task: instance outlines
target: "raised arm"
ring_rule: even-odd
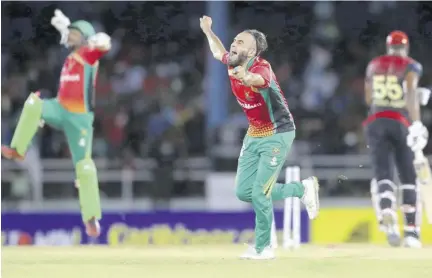
[[[203,32],[206,36],[209,44],[209,46],[214,58],[220,61],[224,60],[223,59],[224,54],[227,52],[225,48],[220,40],[214,33],[211,29],[212,22],[211,18],[207,16],[203,16],[200,20],[200,26]]]
[[[86,62],[92,65],[96,63],[105,54],[111,49],[111,40],[110,36],[105,33],[98,33],[88,38],[88,45],[80,48],[77,53],[82,57],[83,57]]]
[[[69,31],[68,27],[69,27],[71,23],[69,18],[65,15],[63,14],[61,10],[57,9],[56,9],[54,13],[54,15],[51,19],[51,24],[57,29],[61,36],[60,43],[61,45],[65,45],[67,48],[67,43]]]

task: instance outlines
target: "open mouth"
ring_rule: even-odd
[[[231,55],[237,55],[237,52],[235,51],[231,51]]]

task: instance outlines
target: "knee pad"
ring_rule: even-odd
[[[30,144],[40,125],[40,121],[42,116],[43,105],[43,101],[35,94],[31,93],[28,97],[24,104],[21,114],[12,139],[11,146],[13,148],[22,156],[24,156]]]
[[[76,163],[76,167],[77,171],[79,171],[88,172],[96,169],[96,167],[94,161],[90,158],[86,158],[81,160]]]
[[[78,188],[85,184],[98,184],[97,177],[97,170],[95,164],[93,160],[89,158],[88,158],[81,160],[76,163],[76,177],[77,175],[76,187]]]
[[[43,102],[40,98],[38,93],[31,93],[27,99],[24,105],[24,108],[28,110],[28,111],[34,118],[39,120],[39,122],[38,126],[43,129],[45,122],[41,119],[42,115],[43,107]]]
[[[379,201],[379,205],[380,209],[390,208],[394,208],[394,205],[396,201],[396,197],[394,192],[396,191],[396,186],[393,182],[393,181],[386,179],[382,179],[384,180],[379,180],[376,185],[377,189],[377,193]]]
[[[43,102],[36,93],[31,93],[28,97],[25,102],[24,107],[26,109],[31,113],[33,117],[38,118],[40,119],[42,115]]]
[[[83,221],[86,222],[93,218],[97,219],[97,220],[101,219],[101,210],[99,189],[98,182],[96,167],[94,162],[91,158],[87,158],[80,161],[76,164],[76,174],[77,176],[76,185],[78,189],[79,201],[80,201],[81,211]]]
[[[377,197],[378,193],[378,186],[377,181],[375,178],[371,180],[370,185],[370,191],[372,198]]]
[[[375,178],[371,180],[370,186],[370,190],[372,202],[373,207],[376,215],[378,219],[379,222],[381,219],[379,202],[380,202],[378,194],[378,188],[377,181]]]
[[[394,182],[388,179],[384,179],[377,181],[377,185],[378,193],[381,194],[386,192],[390,192],[394,193],[396,189],[396,186]]]

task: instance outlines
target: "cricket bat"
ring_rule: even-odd
[[[424,155],[422,150],[415,152],[414,165],[415,170],[417,175],[417,179],[420,187],[420,193],[425,210],[428,224],[432,224],[432,176],[429,161]]]

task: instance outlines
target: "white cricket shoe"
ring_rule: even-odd
[[[422,244],[420,240],[419,239],[412,236],[406,236],[404,240],[404,247],[417,249],[422,248]]]
[[[265,247],[263,251],[262,252],[258,254],[255,248],[255,246],[249,246],[247,250],[244,254],[240,256],[241,259],[258,260],[270,260],[275,258],[275,256],[274,249],[270,246]]]
[[[400,234],[398,224],[397,215],[395,211],[390,208],[389,208],[382,210],[382,219],[380,229],[386,233],[388,242],[391,246],[396,247],[400,246],[401,242]]]
[[[304,185],[304,194],[302,198],[301,199],[302,203],[305,205],[308,215],[310,219],[314,219],[318,216],[319,212],[319,186],[318,179],[314,176],[313,176],[306,179],[302,180],[302,184]]]

